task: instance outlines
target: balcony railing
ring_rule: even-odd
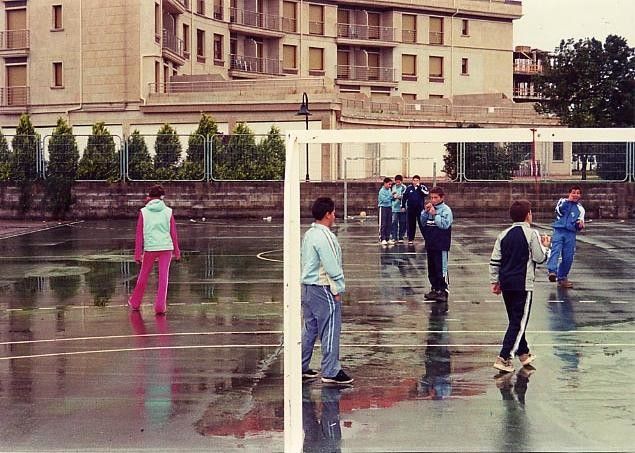
[[[287,33],[292,32],[296,32],[297,30],[297,22],[295,18],[290,18],[282,17],[281,19],[282,27],[282,31]]]
[[[29,105],[30,87],[26,86],[14,86],[12,87],[0,88],[0,107],[25,106]]]
[[[337,79],[364,81],[370,81],[393,82],[395,81],[395,70],[391,67],[372,67],[364,66],[342,65],[337,65]]]
[[[429,34],[429,44],[442,45],[443,43],[444,33],[442,32],[436,32],[430,31]]]
[[[309,24],[309,34],[318,35],[324,35],[324,22],[310,21]]]
[[[230,69],[235,70],[253,73],[269,74],[280,75],[281,61],[276,59],[262,58],[232,54],[230,57]]]
[[[528,88],[524,87],[514,87],[514,97],[519,98],[537,99],[542,98],[542,94],[536,90],[532,87]]]
[[[215,4],[213,8],[213,18],[217,20],[224,20],[224,10],[222,6]]]
[[[0,50],[7,50],[28,49],[30,45],[30,39],[29,30],[25,29],[19,30],[12,30],[0,31]]]
[[[402,42],[407,43],[415,43],[416,41],[416,30],[410,30],[402,29]]]
[[[163,36],[163,48],[169,50],[181,58],[185,59],[183,40],[177,37],[177,36],[165,29],[164,28],[162,38]]]
[[[235,8],[230,8],[230,22],[240,25],[259,28],[276,31],[280,31],[281,27],[281,16],[265,14],[253,11],[249,11]]]
[[[537,64],[531,61],[523,62],[522,61],[514,63],[513,71],[517,73],[536,74],[540,74],[543,72],[543,68],[542,64]]]
[[[338,38],[345,38],[367,40],[394,41],[394,28],[389,27],[361,25],[342,23],[338,23],[337,26]]]

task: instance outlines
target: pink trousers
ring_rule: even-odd
[[[132,309],[138,310],[141,304],[147,284],[149,276],[154,266],[154,262],[158,259],[158,288],[154,306],[156,314],[161,314],[166,312],[166,301],[168,285],[169,270],[173,252],[174,251],[168,250],[166,251],[148,251],[144,252],[141,268],[136,285],[129,300],[129,304]]]

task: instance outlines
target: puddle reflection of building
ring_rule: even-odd
[[[449,397],[452,392],[451,369],[451,353],[448,346],[449,342],[449,335],[447,323],[447,302],[434,302],[430,304],[430,310],[428,328],[429,332],[426,341],[426,346],[424,355],[425,373],[420,380],[418,387],[419,393],[423,398],[436,399],[443,399]]]
[[[559,302],[552,302],[548,304],[549,326],[551,331],[553,331],[556,339],[555,343],[565,343],[569,337],[568,335],[559,335],[558,332],[566,332],[576,330],[575,313],[569,293],[569,289],[557,287],[557,293],[551,292],[549,296],[549,300],[555,300]],[[580,360],[578,352],[567,345],[560,346],[556,345],[554,348],[554,354],[562,360],[562,366],[564,371],[574,371],[578,369]]]
[[[302,399],[304,439],[304,452],[341,452],[341,446],[340,401],[342,391],[348,387],[323,385],[320,390],[319,399],[319,404],[315,401],[311,391],[312,387],[311,382],[303,383],[302,394]]]
[[[139,418],[155,427],[160,427],[168,422],[172,414],[173,401],[172,388],[173,361],[167,320],[167,316],[154,316],[159,348],[153,351],[143,350],[137,353],[137,365],[138,369],[137,380],[135,384],[134,393],[137,398],[137,407],[140,411]],[[132,328],[135,334],[135,343],[137,348],[148,348],[148,338],[145,323],[139,311],[131,311],[129,317]]]

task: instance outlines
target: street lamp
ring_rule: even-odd
[[[297,115],[305,117],[305,129],[308,130],[308,118],[311,114],[309,110],[309,101],[307,93],[303,91],[302,99],[299,111],[298,110]],[[306,172],[305,179],[308,183],[309,179],[309,145],[310,144],[306,143],[305,154],[306,152]]]

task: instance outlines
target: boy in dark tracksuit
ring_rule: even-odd
[[[530,313],[535,276],[535,265],[545,262],[548,257],[547,249],[550,244],[550,238],[546,235],[541,238],[538,232],[530,227],[532,221],[531,204],[526,200],[517,200],[510,206],[510,216],[513,222],[512,226],[500,233],[496,241],[490,260],[489,267],[491,290],[495,295],[502,292],[509,321],[500,352],[493,366],[497,369],[504,372],[514,372],[512,357],[517,356],[523,366],[529,365],[535,358],[530,352],[525,337],[525,332]]]
[[[441,302],[447,302],[448,298],[447,270],[448,254],[451,243],[451,228],[453,221],[452,211],[448,205],[444,203],[444,191],[438,186],[430,189],[430,202],[426,204],[425,209],[421,214],[421,221],[423,225],[423,235],[425,239],[425,245],[427,258],[428,276],[432,290],[423,297],[427,300],[435,300]]]
[[[420,183],[420,178],[418,175],[414,175],[412,179],[412,184],[407,187],[402,197],[402,207],[406,209],[407,217],[407,230],[408,242],[412,243],[414,240],[416,228],[416,224],[418,223],[423,237],[423,225],[420,216],[423,209],[425,198],[429,193],[428,188],[424,185]]]

